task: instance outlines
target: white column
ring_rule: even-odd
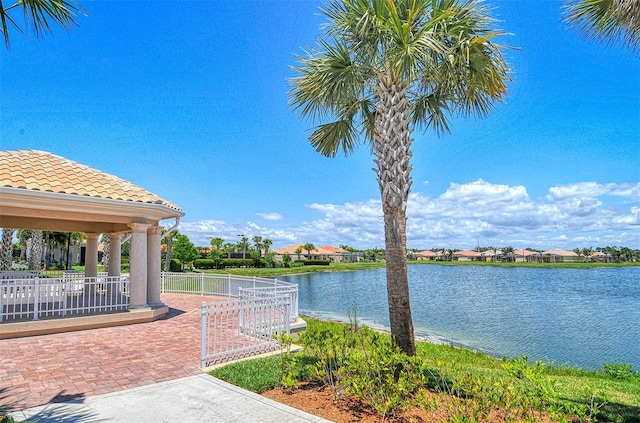
[[[132,230],[130,254],[130,309],[147,307],[147,229],[152,225],[148,224],[132,223],[128,225]]]
[[[98,253],[98,245],[99,233],[86,233],[86,242],[87,244],[85,254],[85,277],[97,277]]]
[[[161,252],[160,248],[161,242],[161,235],[163,228],[160,226],[151,226],[147,231],[147,302],[151,307],[164,305],[160,299],[161,289]]]
[[[114,232],[108,234],[109,238],[109,262],[107,271],[109,276],[120,276],[121,272],[121,246],[122,232]]]

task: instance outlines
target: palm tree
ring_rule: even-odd
[[[22,35],[27,36],[27,32],[31,32],[39,38],[52,32],[51,23],[54,23],[62,27],[65,31],[70,32],[74,25],[78,25],[77,18],[80,14],[86,16],[88,12],[81,4],[73,0],[20,0],[7,7],[4,6],[2,0],[0,0],[0,15],[1,29],[5,42],[6,47],[10,48],[9,26],[14,26]],[[24,28],[21,27],[11,15],[12,11],[21,9],[24,20]]]
[[[302,247],[303,250],[307,251],[308,255],[308,258],[311,259],[311,251],[316,249],[315,245],[311,243],[305,243]]]
[[[216,250],[220,250],[222,245],[223,245],[224,241],[223,239],[219,237],[214,237],[216,238],[211,238],[210,243],[213,248],[214,246]]]
[[[297,247],[295,251],[294,251],[297,255],[297,259],[300,260],[300,254],[302,253],[303,249],[301,247]]]
[[[501,47],[492,41],[494,37],[503,34],[494,30],[488,8],[475,0],[463,3],[456,0],[329,0],[329,5],[321,11],[330,19],[318,49],[310,51],[295,70],[300,74],[291,80],[290,102],[302,117],[318,121],[331,120],[317,126],[310,137],[311,145],[324,156],[333,157],[340,151],[349,154],[362,142],[370,145],[375,156],[376,173],[381,195],[384,218],[388,296],[391,330],[394,341],[409,355],[416,354],[409,298],[406,259],[406,208],[411,185],[410,166],[412,134],[416,127],[433,127],[438,134],[449,130],[448,114],[455,111],[463,115],[487,115],[492,109],[493,101],[500,100],[505,96],[509,69],[502,56]]]
[[[274,242],[270,239],[266,238],[262,241],[262,245],[265,251],[264,252],[265,256],[268,254],[269,250],[273,243]]]
[[[20,261],[26,260],[26,256],[27,246],[29,240],[31,236],[31,231],[27,229],[18,229],[16,234],[18,239],[18,243],[20,247]]]
[[[599,40],[605,43],[615,43],[620,41],[634,52],[640,52],[640,1],[636,0],[568,0],[566,3],[564,19],[586,37]]]
[[[29,259],[29,270],[41,270],[42,266],[43,258],[43,230],[32,230],[30,234],[31,247],[31,251]]]
[[[225,251],[227,255],[227,259],[231,257],[231,253],[235,251],[236,249],[236,245],[232,243],[225,243],[222,247],[223,251]]]
[[[104,270],[109,269],[110,253],[110,237],[106,234],[102,234],[100,240],[101,241],[103,245],[102,263]]]
[[[13,228],[2,228],[2,242],[1,246],[2,248],[0,256],[0,270],[11,270],[12,266],[13,258],[13,236],[15,229]]]
[[[164,267],[165,272],[169,272],[171,268],[170,266],[173,256],[173,241],[180,235],[177,230],[173,230],[167,234],[166,231],[163,231],[163,237],[160,244],[165,244],[166,246],[165,262]]]
[[[262,241],[262,237],[260,236],[254,236],[253,239],[252,239],[255,245],[256,250],[260,257],[262,254],[262,246],[263,248]]]

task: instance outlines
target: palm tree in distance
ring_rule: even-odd
[[[415,127],[432,128],[439,134],[449,131],[448,114],[453,113],[484,116],[492,110],[493,102],[505,96],[509,69],[502,56],[501,46],[493,42],[494,37],[504,34],[493,28],[495,22],[488,8],[475,0],[460,2],[456,0],[331,0],[322,11],[329,20],[317,49],[307,52],[308,57],[299,58],[298,75],[291,80],[290,102],[302,117],[321,122],[310,135],[311,145],[324,156],[333,157],[340,151],[348,155],[361,143],[370,145],[374,154],[384,217],[388,299],[391,331],[394,342],[410,355],[416,354],[410,306],[406,259],[406,208],[411,185],[411,146]]]
[[[224,241],[222,238],[218,237],[214,237],[210,239],[210,243],[213,248],[214,246],[216,250],[220,250],[224,242]]]
[[[77,17],[81,15],[87,16],[88,10],[79,3],[73,0],[19,0],[9,6],[5,7],[2,0],[0,0],[0,15],[1,29],[5,42],[6,49],[10,47],[9,27],[12,26],[19,32],[26,37],[29,32],[34,33],[37,38],[41,38],[52,32],[52,23],[61,26],[65,31],[70,32],[72,28],[78,24]],[[13,15],[22,15],[24,20],[24,29],[16,20],[18,16],[11,16],[14,10],[17,12]]]
[[[294,251],[297,255],[297,259],[300,260],[300,254],[302,253],[303,249],[301,247],[297,247],[295,251]]]
[[[311,259],[311,251],[316,250],[316,248],[314,244],[310,243],[305,243],[302,247],[303,250],[307,251],[308,255],[308,258]]]
[[[566,4],[564,19],[586,37],[599,40],[605,43],[612,43],[621,42],[632,50],[636,54],[640,52],[640,0],[568,0]]]

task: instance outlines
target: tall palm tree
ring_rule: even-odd
[[[42,266],[43,258],[43,230],[32,230],[30,234],[31,250],[29,261],[29,270],[41,270]]]
[[[270,249],[273,243],[274,242],[270,239],[266,238],[262,240],[262,245],[264,249],[264,253],[265,257],[269,252],[269,248]]]
[[[180,235],[178,231],[174,230],[167,234],[165,229],[163,232],[161,243],[166,245],[165,261],[164,268],[165,272],[169,272],[171,268],[170,266],[173,255],[173,241]]]
[[[312,243],[305,243],[302,247],[308,254],[308,258],[311,259],[311,251],[316,250],[316,248],[314,244]]]
[[[13,228],[2,228],[2,242],[1,246],[2,248],[0,256],[0,270],[9,270],[12,268],[13,256],[13,236],[15,229]]]
[[[252,239],[255,245],[255,247],[257,251],[260,256],[262,255],[262,246],[263,248],[262,241],[262,237],[260,236],[254,236],[253,239]]]
[[[0,0],[0,17],[1,29],[5,42],[5,47],[10,48],[9,26],[13,26],[19,32],[25,36],[30,32],[34,34],[39,38],[52,32],[52,23],[61,26],[65,31],[70,32],[72,28],[78,24],[77,19],[79,15],[87,15],[87,9],[74,0],[18,0],[9,6],[4,7],[3,0]],[[23,15],[24,28],[17,22],[19,14]]]
[[[310,50],[295,69],[300,74],[291,80],[290,102],[302,117],[323,122],[311,133],[310,142],[317,151],[327,157],[335,157],[339,150],[349,155],[361,142],[370,145],[374,154],[384,217],[388,296],[391,330],[394,341],[408,354],[416,353],[409,299],[406,259],[406,208],[411,185],[410,166],[412,134],[416,127],[433,127],[438,134],[449,130],[448,113],[455,112],[465,115],[487,115],[492,109],[493,101],[500,100],[505,96],[509,69],[502,56],[501,46],[493,42],[494,37],[503,34],[493,28],[495,21],[491,18],[489,9],[475,0],[460,2],[456,0],[329,0],[329,4],[321,11],[330,19],[318,49]]]
[[[636,53],[640,53],[640,0],[567,0],[564,17],[567,22],[588,38],[596,39],[608,43],[621,42]]]
[[[210,243],[213,248],[214,246],[216,250],[220,250],[224,242],[224,241],[222,238],[218,237],[213,237],[215,238],[211,238]]]

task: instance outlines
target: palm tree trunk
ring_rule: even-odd
[[[43,258],[43,231],[39,230],[33,230],[31,234],[31,253],[29,263],[29,270],[41,270],[42,266]]]
[[[12,266],[13,252],[13,246],[12,242],[15,229],[11,228],[2,228],[2,252],[0,260],[0,270],[11,270]]]
[[[110,252],[110,239],[107,233],[102,235],[103,250],[102,261],[103,267],[105,271],[109,268]]]
[[[407,87],[394,82],[391,75],[381,75],[378,90],[380,100],[376,110],[375,129],[373,137],[377,177],[381,195],[385,226],[386,269],[388,301],[391,331],[394,342],[408,355],[415,355],[415,344],[411,311],[406,258],[406,211],[411,182],[409,161],[411,157],[411,137],[409,107],[407,99]]]

